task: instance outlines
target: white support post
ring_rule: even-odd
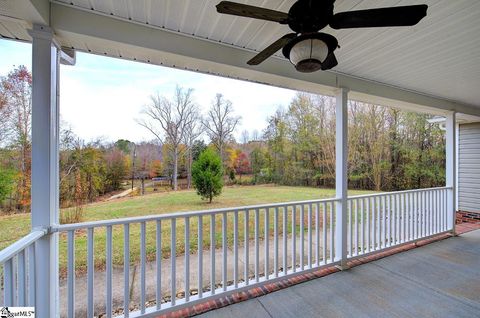
[[[348,210],[347,204],[348,194],[348,173],[347,169],[348,151],[348,90],[344,88],[340,88],[337,93],[336,98],[336,197],[338,200],[336,204],[335,237],[335,255],[336,261],[340,261],[339,269],[347,269],[347,250],[348,234],[347,230]]]
[[[33,39],[32,48],[32,185],[32,201],[31,208],[32,228],[44,228],[49,229],[53,225],[58,224],[59,216],[59,169],[58,165],[59,131],[58,84],[59,60],[58,49],[54,42],[52,30],[48,26],[34,25],[33,29],[29,32]],[[58,233],[54,234],[49,233],[37,242],[35,251],[36,277],[35,285],[36,293],[35,303],[36,311],[36,316],[42,318],[59,317],[58,302],[59,287],[58,276]]]
[[[456,206],[456,112],[451,112],[446,115],[446,186],[452,188],[448,190],[447,199],[447,221],[448,229],[452,231],[452,234],[455,235],[455,228]]]

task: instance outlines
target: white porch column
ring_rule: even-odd
[[[453,235],[455,235],[455,225],[456,203],[456,112],[451,112],[446,115],[446,186],[453,188],[447,191],[447,225],[449,230],[451,230]]]
[[[348,155],[348,90],[344,88],[340,88],[337,93],[336,98],[336,198],[340,201],[337,201],[336,206],[335,235],[335,260],[340,261],[340,269],[347,269],[347,232],[347,219],[348,177],[347,165]]]
[[[59,222],[59,193],[58,151],[59,139],[58,88],[59,55],[53,39],[53,32],[49,27],[35,24],[30,33],[33,39],[32,50],[32,169],[32,203],[31,208],[32,228],[49,228]],[[36,266],[36,280],[35,284],[36,292],[35,304],[37,317],[42,318],[59,317],[58,304],[58,235],[49,233],[36,244],[35,260]]]

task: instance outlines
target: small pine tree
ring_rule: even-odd
[[[193,183],[198,195],[203,199],[209,200],[210,204],[214,196],[220,195],[223,187],[223,171],[221,159],[219,155],[209,148],[206,148],[200,155],[198,159],[193,163],[192,170],[192,175]]]

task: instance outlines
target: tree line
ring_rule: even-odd
[[[193,89],[177,87],[172,96],[154,94],[137,119],[137,123],[145,128],[145,138],[154,140],[135,144],[124,138],[113,142],[99,140],[86,142],[76,135],[66,124],[62,123],[60,146],[60,197],[62,206],[76,206],[96,200],[100,196],[121,189],[127,179],[149,178],[163,176],[170,180],[173,190],[178,189],[178,179],[185,179],[188,187],[192,187],[192,168],[202,152],[208,148],[219,155],[225,180],[230,183],[252,184],[269,183],[297,186],[333,187],[335,183],[335,101],[330,97],[298,92],[286,107],[279,107],[266,121],[265,127],[251,132],[243,131],[238,141],[233,137],[242,120],[235,113],[232,103],[220,93],[216,95],[204,113],[195,101]],[[396,109],[350,101],[348,108],[349,155],[348,159],[349,187],[357,189],[394,190],[439,186],[445,183],[445,146],[444,134],[440,127],[428,122],[429,115],[400,111]],[[0,208],[28,211],[30,202],[31,150],[31,73],[21,65],[0,79]]]

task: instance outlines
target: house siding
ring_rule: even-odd
[[[458,209],[461,211],[476,212],[480,212],[480,123],[473,123],[471,124],[463,124],[459,126],[458,157]]]

